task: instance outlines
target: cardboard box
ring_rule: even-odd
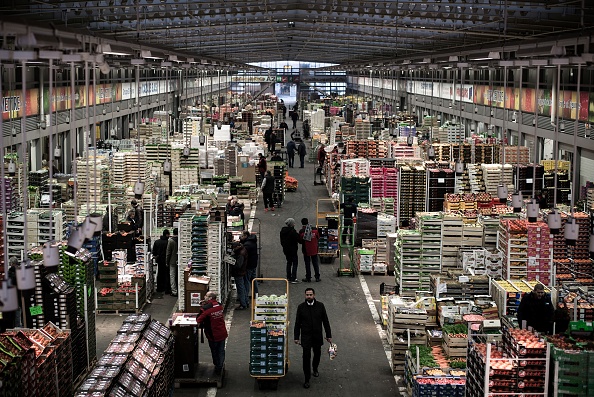
[[[185,313],[198,313],[200,310],[200,301],[204,300],[205,295],[209,290],[209,283],[205,284],[193,282],[189,280],[189,270],[184,271],[185,305]]]

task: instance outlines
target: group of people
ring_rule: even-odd
[[[154,242],[152,252],[157,264],[157,293],[164,293],[176,297],[178,296],[178,228],[174,228],[172,236],[167,228],[165,229],[159,239]]]
[[[304,142],[299,138],[294,138],[296,139],[291,138],[291,139],[286,146],[288,162],[288,167],[293,169],[294,165],[295,154],[299,155],[300,163],[300,168],[304,168],[305,157],[307,153],[306,147]]]
[[[257,236],[247,231],[243,231],[239,241],[232,242],[233,256],[236,262],[232,267],[231,272],[236,284],[237,295],[240,305],[236,310],[246,310],[249,306],[249,298],[254,293],[258,293],[257,283],[251,283],[257,276],[258,257]],[[253,284],[253,291],[250,290]]]
[[[305,278],[302,279],[303,282],[312,282],[312,277],[311,266],[313,266],[315,281],[320,283],[321,279],[319,270],[318,249],[318,243],[320,236],[318,230],[310,225],[308,218],[302,218],[301,223],[302,227],[298,232],[295,228],[295,221],[292,217],[285,220],[285,225],[280,232],[280,241],[286,260],[286,275],[289,282],[294,284],[299,283],[297,273],[299,261],[298,256],[298,250],[299,244],[301,244],[303,257],[305,265]]]

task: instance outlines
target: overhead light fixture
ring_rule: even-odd
[[[163,163],[163,173],[166,175],[171,175],[172,169],[172,162],[168,159],[166,159]]]
[[[45,267],[55,267],[59,265],[61,261],[60,255],[59,244],[55,241],[49,241],[43,244],[43,262]]]
[[[565,240],[567,245],[571,246],[575,246],[577,242],[577,239],[579,235],[579,225],[573,216],[566,221],[564,228],[564,234]]]
[[[19,266],[16,266],[16,274],[17,288],[22,291],[26,291],[34,289],[36,285],[35,270],[28,260],[24,260]]]
[[[125,56],[129,56],[133,54],[132,53],[128,47],[119,46],[108,44],[99,44],[96,48],[96,52],[100,54],[109,55]]]
[[[11,159],[9,163],[7,169],[8,167],[8,174],[11,176],[15,176],[16,174],[16,164],[14,163],[12,159]]]
[[[508,188],[506,185],[502,184],[499,184],[497,188],[497,196],[499,199],[501,203],[506,203],[508,198]],[[503,163],[502,166],[503,168]]]
[[[458,62],[459,60],[458,56],[452,55],[453,56],[449,56],[448,61],[449,62]]]
[[[433,146],[430,146],[427,151],[427,155],[430,160],[434,160],[435,158],[435,150]]]
[[[459,175],[464,173],[465,165],[463,162],[459,161],[458,160],[455,164],[455,173]]]
[[[539,206],[538,201],[534,198],[532,198],[530,202],[527,204],[526,209],[528,221],[533,223],[537,221],[539,210]]]
[[[547,217],[547,223],[549,227],[551,234],[558,234],[561,228],[561,216],[557,208],[553,208]]]
[[[62,149],[61,148],[58,143],[54,150],[54,158],[58,159],[61,158]]]
[[[517,213],[521,212],[522,208],[523,200],[522,194],[518,191],[514,193],[513,193],[511,198],[513,210],[513,212]]]
[[[74,257],[78,251],[83,245],[85,240],[85,236],[81,228],[77,228],[73,226],[70,231],[70,236],[68,240],[68,245],[65,251],[67,255]]]
[[[183,148],[182,155],[186,158],[190,156],[190,147],[186,146]]]
[[[136,199],[141,199],[144,193],[144,189],[145,183],[143,182],[139,179],[135,184],[133,189],[134,193]]]
[[[513,123],[517,123],[517,112],[514,111],[512,114],[511,120]]]

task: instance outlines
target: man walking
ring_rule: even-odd
[[[157,275],[157,293],[171,293],[170,286],[170,273],[166,259],[168,243],[170,236],[169,230],[165,229],[159,239],[154,242],[153,249],[153,255],[157,263],[158,274]]]
[[[270,207],[270,211],[274,211],[274,203],[273,199],[275,179],[272,175],[270,171],[267,171],[262,182],[261,188],[264,198],[265,211],[266,213]]]
[[[304,165],[305,157],[307,153],[305,145],[305,142],[302,140],[300,140],[297,150],[300,160],[300,168],[304,168]]]
[[[205,300],[201,308],[201,312],[197,319],[197,323],[202,325],[208,341],[215,369],[215,374],[219,375],[223,371],[225,359],[225,341],[228,336],[224,317],[223,306],[217,300],[217,294],[213,291],[208,291],[205,296]]]
[[[298,244],[299,236],[295,228],[295,221],[292,217],[285,220],[285,225],[280,232],[280,242],[287,261],[286,270],[287,279],[294,284],[298,283],[297,277],[298,257]]]
[[[315,292],[313,288],[306,288],[305,293],[305,301],[298,306],[294,330],[294,342],[301,345],[303,350],[303,370],[305,378],[304,388],[309,388],[310,376],[319,377],[318,367],[319,367],[321,355],[321,349],[323,342],[322,326],[326,335],[325,339],[332,344],[332,339],[331,328],[325,308],[323,304],[315,299]],[[311,355],[313,349],[313,362]],[[311,370],[313,365],[313,374]]]
[[[294,166],[294,160],[296,149],[296,145],[293,139],[292,139],[287,143],[286,147],[288,160],[288,164],[289,168],[293,168]]]
[[[169,267],[170,283],[171,292],[171,296],[178,297],[178,228],[173,228],[173,236],[168,240],[166,252],[166,262]]]
[[[296,109],[294,109],[290,116],[292,120],[293,124],[292,128],[295,129],[297,128],[298,114],[297,110]]]
[[[248,256],[246,278],[247,283],[248,287],[248,296],[258,293],[258,287],[257,282],[253,284],[254,289],[250,294],[250,289],[253,281],[257,276],[258,257],[257,236],[247,231],[243,231],[240,241],[243,245],[247,252]]]
[[[236,241],[232,244],[233,250],[233,255],[235,259],[235,265],[232,267],[231,274],[235,280],[237,295],[240,305],[237,310],[245,310],[249,305],[247,296],[249,288],[247,285],[247,274],[248,254],[246,249],[241,243]]]
[[[302,223],[302,227],[299,233],[299,241],[302,245],[302,249],[306,271],[306,277],[302,280],[305,282],[311,282],[311,270],[310,263],[313,265],[316,282],[320,282],[319,264],[318,259],[318,249],[319,233],[317,229],[311,227],[307,218],[302,218],[301,223]]]

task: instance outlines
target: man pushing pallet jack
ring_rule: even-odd
[[[325,185],[324,174],[324,167],[326,159],[326,153],[324,144],[320,144],[316,149],[317,155],[317,163],[315,168],[314,179],[314,186],[321,185]],[[319,177],[319,182],[317,181]]]

